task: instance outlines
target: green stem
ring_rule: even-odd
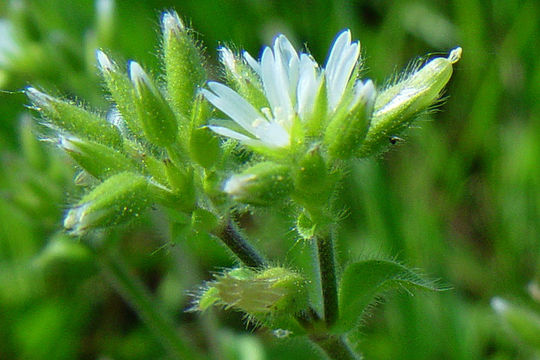
[[[321,235],[316,237],[316,241],[318,253],[322,292],[324,311],[324,319],[328,328],[332,326],[338,318],[339,314],[338,301],[337,286],[336,269],[334,251],[334,246],[331,235],[329,234],[325,236]]]
[[[362,358],[359,356],[352,350],[343,337],[335,335],[322,334],[324,335],[310,335],[310,339],[320,347],[326,354],[330,359],[335,360],[358,360]]]
[[[124,299],[124,300],[130,304],[139,316],[155,335],[158,341],[160,341],[172,359],[202,359],[192,348],[180,334],[168,317],[160,310],[155,301],[141,282],[130,273],[126,266],[122,261],[119,253],[109,254],[106,250],[96,255],[98,262],[104,274]]]
[[[300,325],[310,333],[309,338],[323,350],[331,360],[356,360],[360,359],[341,336],[327,334],[327,329],[337,320],[338,314],[338,306],[336,274],[333,242],[330,236],[319,236],[317,239],[317,244],[321,275],[325,319],[325,325],[322,325],[320,318],[316,311],[310,307],[298,314],[296,318]],[[267,263],[264,259],[243,237],[233,222],[229,220],[228,224],[215,233],[234,254],[247,266],[258,268],[264,267]]]
[[[265,266],[266,262],[253,246],[246,241],[240,233],[237,227],[232,220],[228,220],[227,224],[223,226],[215,233],[223,242],[240,260],[245,266],[256,268],[261,268]]]

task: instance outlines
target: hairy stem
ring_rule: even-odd
[[[261,268],[265,266],[266,262],[264,259],[251,244],[248,243],[240,233],[237,227],[232,220],[228,220],[227,224],[219,229],[215,234],[215,235],[219,237],[223,242],[240,260],[245,266],[256,268]]]
[[[156,337],[163,345],[171,359],[203,359],[180,334],[170,319],[160,310],[155,301],[141,282],[131,274],[121,259],[119,253],[109,254],[108,250],[97,254],[98,263],[105,276],[111,283],[118,292],[132,307],[145,324],[149,327]]]
[[[316,236],[316,241],[318,253],[322,292],[323,297],[324,315],[324,320],[328,328],[331,327],[338,318],[339,314],[338,301],[337,286],[336,269],[334,251],[334,246],[332,238],[329,234],[325,236]]]

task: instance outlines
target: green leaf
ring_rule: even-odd
[[[417,288],[435,291],[440,290],[431,283],[420,276],[415,272],[396,262],[387,260],[367,260],[351,264],[347,267],[343,273],[340,285],[339,294],[340,318],[331,331],[335,333],[345,333],[355,328],[358,324],[364,312],[368,306],[374,299],[378,295],[390,289],[397,288]]]

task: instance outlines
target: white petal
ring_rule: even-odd
[[[219,126],[209,125],[208,128],[218,134],[224,136],[228,137],[242,141],[250,140],[252,139],[245,135],[225,127]]]
[[[286,73],[286,70],[281,62],[277,61],[270,48],[266,48],[263,53],[261,64],[263,86],[273,114],[274,118],[289,122],[289,118],[292,113],[292,106],[288,91],[288,81]]]
[[[272,122],[257,129],[256,135],[260,140],[266,144],[271,147],[287,147],[290,143],[290,137],[288,132],[281,125],[276,122]]]
[[[325,70],[327,81],[327,86],[329,106],[332,111],[337,107],[342,97],[355,65],[359,57],[360,49],[358,42],[351,43],[351,35],[349,30],[346,30],[337,37],[330,53]]]
[[[295,100],[296,96],[296,92],[299,73],[299,58],[297,53],[293,46],[287,38],[283,35],[279,35],[276,39],[274,47],[274,54],[277,61],[281,62],[282,65],[286,72],[288,81],[288,90],[291,100]]]
[[[243,53],[242,54],[245,60],[252,69],[260,76],[261,76],[261,67],[260,63],[253,58],[247,51],[243,51]]]
[[[325,68],[326,75],[329,82],[333,81],[336,74],[336,71],[343,53],[345,49],[350,43],[351,39],[351,35],[349,30],[344,30],[341,34],[337,36],[336,40],[335,40],[329,55]]]
[[[305,54],[301,54],[300,61],[300,66],[298,83],[297,94],[297,112],[302,120],[312,111],[319,88],[321,79],[317,72],[317,63],[311,59],[309,55]]]
[[[247,145],[255,146],[259,146],[264,145],[260,140],[253,139],[249,137],[230,129],[225,127],[211,125],[207,127],[211,129],[211,130],[220,135],[224,136],[238,140]]]
[[[348,47],[343,53],[343,56],[339,65],[328,93],[332,95],[329,99],[329,104],[332,110],[338,105],[342,97],[355,66],[359,56],[359,46],[357,42],[355,42]]]
[[[217,82],[209,82],[208,85],[212,92],[204,89],[202,91],[203,95],[215,106],[250,133],[255,134],[254,123],[263,122],[267,122],[264,118],[252,105],[230,88]]]

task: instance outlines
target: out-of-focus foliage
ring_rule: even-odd
[[[0,359],[58,359],[91,358],[142,359],[165,357],[165,353],[150,332],[107,283],[97,255],[76,240],[59,233],[64,206],[80,198],[79,190],[72,184],[73,165],[47,144],[34,141],[34,134],[43,130],[30,125],[23,106],[26,100],[18,91],[29,84],[54,89],[61,95],[80,99],[106,111],[95,65],[94,49],[101,46],[158,71],[156,19],[159,11],[174,7],[198,31],[212,65],[219,42],[232,43],[254,54],[278,32],[283,32],[298,45],[309,43],[311,53],[321,64],[334,34],[347,26],[361,42],[369,74],[380,84],[394,66],[419,53],[446,51],[460,44],[465,54],[457,65],[441,113],[433,112],[403,141],[396,140],[400,151],[389,152],[378,162],[359,162],[350,171],[340,197],[345,215],[338,256],[352,262],[375,255],[393,256],[452,287],[450,291],[414,296],[394,294],[391,303],[379,305],[360,330],[366,336],[354,345],[369,359],[534,359],[540,356],[534,343],[519,332],[520,321],[510,321],[490,306],[492,297],[506,298],[519,314],[540,314],[538,295],[529,296],[526,285],[540,279],[540,106],[540,50],[539,43],[540,5],[534,0],[488,1],[320,1],[139,1],[117,0],[112,33],[98,31],[94,1],[22,0],[0,3],[0,88],[0,152]],[[278,339],[263,329],[246,331],[239,314],[218,312],[197,316],[183,311],[190,305],[187,294],[211,272],[230,265],[226,251],[205,235],[181,228],[167,229],[160,212],[152,212],[141,224],[129,226],[107,235],[132,272],[136,273],[190,340],[217,359],[296,359],[300,356],[320,356],[307,343],[297,339]],[[278,214],[242,218],[244,227],[270,255],[286,259],[287,263],[306,263],[310,250],[285,230],[291,221]],[[176,246],[161,248],[171,240]],[[221,78],[217,69],[210,77]]]

